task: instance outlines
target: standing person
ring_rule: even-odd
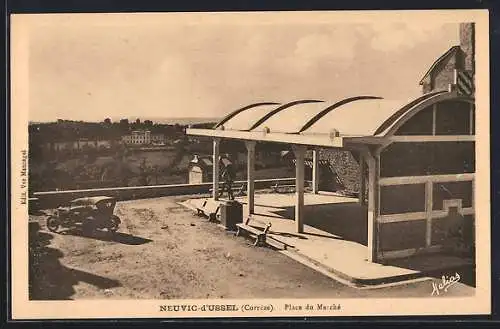
[[[234,197],[232,189],[232,184],[234,180],[234,173],[232,168],[232,164],[228,163],[230,164],[225,165],[222,173],[223,185],[220,194],[221,197],[225,191],[223,190],[227,190],[229,200],[234,200]]]

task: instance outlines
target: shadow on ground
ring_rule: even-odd
[[[140,245],[152,242],[153,240],[136,236],[130,234],[119,232],[112,234],[108,232],[104,231],[97,230],[88,232],[84,230],[77,228],[71,228],[59,232],[60,234],[65,235],[70,235],[83,237],[96,240],[103,241],[114,242],[127,245]]]
[[[48,233],[39,231],[39,224],[35,222],[30,223],[29,244],[29,300],[66,300],[71,299],[75,292],[74,286],[81,282],[85,282],[101,289],[110,289],[121,285],[119,281],[111,279],[80,270],[69,268],[61,264],[60,260],[64,255],[60,250],[50,247],[51,242],[53,235]]]
[[[457,259],[460,255],[449,253],[449,255],[423,255],[389,260],[385,262],[385,265],[401,267],[417,271],[425,271],[429,277],[433,277],[439,281],[443,281],[443,275],[445,280],[449,280],[451,278],[459,278],[459,282],[472,287],[476,287],[476,280],[475,265],[473,264],[451,266],[445,270],[440,269],[433,271],[426,271],[425,270],[434,266],[439,262],[447,262],[446,257],[449,257],[449,263],[453,265],[453,259]],[[468,255],[466,256],[462,256],[462,259],[466,258],[474,259],[473,256]]]
[[[305,205],[305,224],[315,228],[329,233],[335,236],[330,238],[340,239],[357,242],[367,247],[367,210],[366,206],[361,206],[356,202],[345,202],[340,203]],[[457,259],[475,259],[470,255],[462,255],[451,253],[448,255],[442,255],[435,257],[429,255],[423,256],[415,256],[387,261],[386,265],[399,267],[422,272],[426,272],[429,276],[441,281],[444,275],[446,280],[458,274],[461,283],[475,287],[475,266],[471,265],[463,265],[463,262],[457,262]],[[279,216],[280,218],[293,220],[295,213],[295,208],[291,206],[268,210],[272,215],[269,217]],[[440,262],[457,263],[456,267],[452,266],[445,271],[439,270],[429,272],[429,268],[439,268]],[[304,233],[297,235],[287,233],[273,232],[273,234],[304,239],[309,235],[317,235],[312,233]]]
[[[334,235],[342,239],[356,242],[367,246],[367,210],[366,206],[361,206],[356,202],[345,202],[343,203],[320,204],[312,205],[305,205],[305,213],[307,214],[305,218],[305,224]],[[279,209],[276,211],[271,210],[272,213],[286,219],[287,218],[293,220],[295,208],[292,206]]]

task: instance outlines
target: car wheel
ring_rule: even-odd
[[[59,227],[59,221],[56,217],[50,216],[47,220],[46,225],[48,230],[52,232],[56,233]]]
[[[120,222],[120,219],[116,216],[112,216],[109,222],[108,231],[112,233],[114,233],[118,230]]]

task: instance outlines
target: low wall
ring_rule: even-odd
[[[209,193],[213,183],[204,183],[200,184],[188,184],[166,185],[147,186],[125,187],[91,189],[39,192],[34,192],[33,197],[37,199],[36,209],[45,209],[54,208],[76,198],[95,196],[108,196],[117,198],[119,200],[124,200],[153,198],[167,196],[200,194]],[[273,179],[255,180],[255,189],[264,189],[276,184],[295,184],[295,178],[282,178],[278,179]],[[247,181],[236,181],[235,184],[245,183]]]

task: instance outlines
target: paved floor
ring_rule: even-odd
[[[367,208],[359,205],[356,198],[335,195],[330,193],[315,194],[305,193],[305,215],[304,233],[297,233],[295,220],[293,220],[295,199],[294,194],[273,194],[255,194],[255,214],[250,225],[264,227],[268,222],[272,225],[269,233],[270,237],[287,245],[289,251],[297,254],[293,257],[298,260],[302,259],[305,264],[315,264],[345,279],[358,284],[378,284],[418,277],[421,273],[446,274],[452,275],[456,269],[470,265],[470,261],[460,257],[449,255],[429,255],[411,258],[405,262],[393,261],[386,265],[368,262],[366,242],[367,236]],[[236,198],[244,204],[244,213],[246,213],[246,197]]]

